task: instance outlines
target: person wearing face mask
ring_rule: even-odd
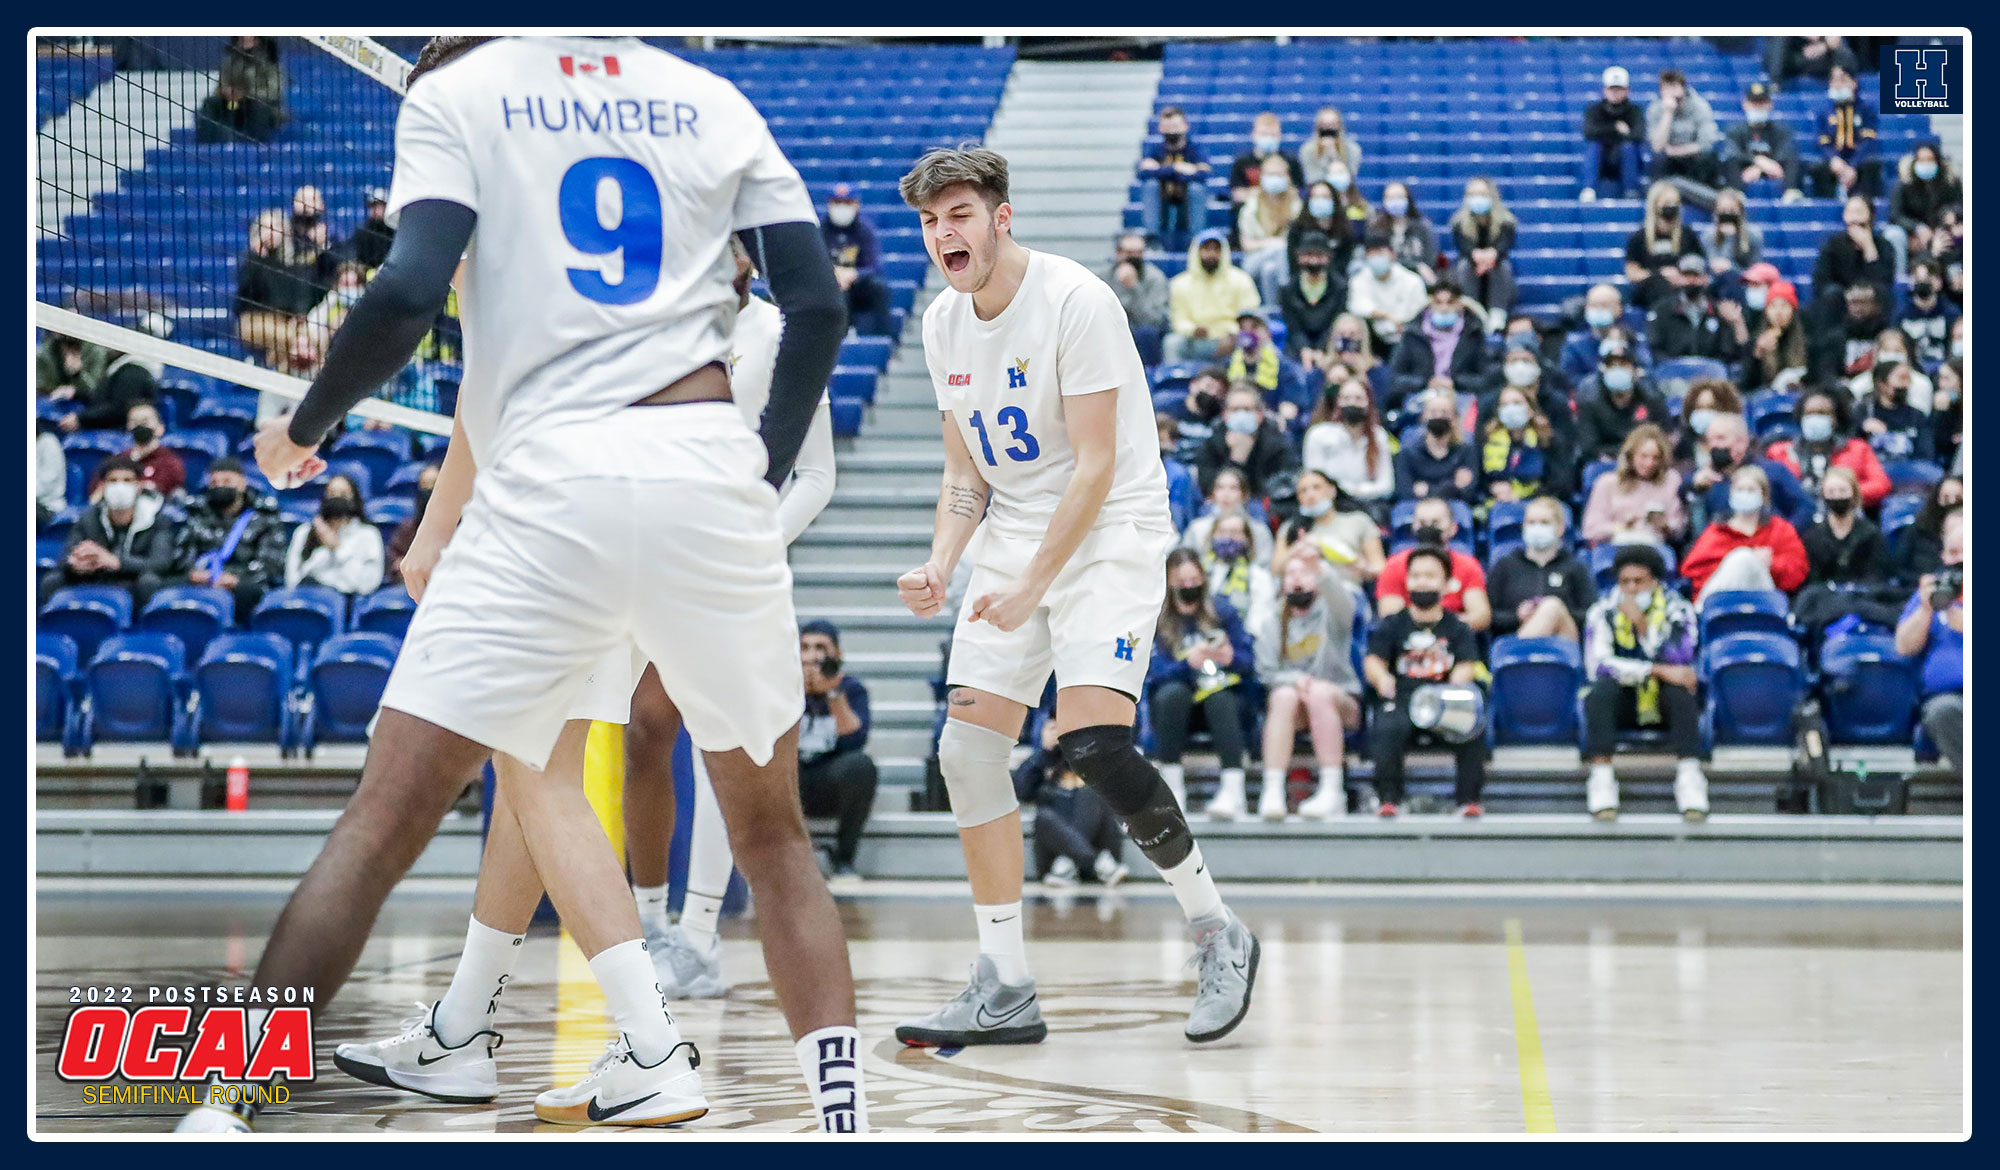
[[[347,594],[364,594],[379,588],[383,582],[386,558],[380,531],[365,518],[364,502],[355,483],[344,476],[336,475],[327,480],[318,515],[296,528],[285,563],[285,582],[288,588],[308,583],[324,585]]]
[[[360,264],[367,272],[379,268],[386,260],[395,235],[395,229],[386,223],[387,189],[380,187],[370,187],[364,193],[364,220],[342,247],[343,259]]]
[[[1344,384],[1328,387],[1303,441],[1302,466],[1326,475],[1349,496],[1378,512],[1378,519],[1387,519],[1388,502],[1394,497],[1395,483],[1392,446],[1387,430],[1381,425],[1373,398],[1365,382],[1352,379]]]
[[[1491,502],[1524,501],[1543,493],[1560,496],[1570,495],[1575,457],[1542,414],[1537,413],[1526,391],[1510,386],[1499,394],[1493,418],[1481,434],[1477,457],[1482,489],[1487,499],[1474,506],[1475,515],[1482,518]]]
[[[1718,176],[1715,149],[1720,133],[1713,111],[1704,97],[1693,89],[1679,70],[1665,69],[1659,75],[1658,98],[1647,107],[1647,133],[1651,156],[1648,174],[1655,179],[1680,176],[1714,187]]]
[[[1395,459],[1397,499],[1422,499],[1434,496],[1448,500],[1469,498],[1477,480],[1472,449],[1459,432],[1455,393],[1434,389],[1423,396],[1418,414],[1423,437],[1417,442],[1404,442]]]
[[[1151,350],[1156,356],[1161,337],[1170,326],[1169,307],[1169,281],[1164,272],[1146,258],[1147,239],[1143,232],[1129,231],[1119,234],[1113,259],[1099,274],[1116,294],[1143,356]]]
[[[1215,525],[1226,515],[1242,515],[1248,520],[1251,558],[1260,565],[1270,563],[1273,546],[1271,531],[1264,501],[1249,494],[1247,477],[1237,468],[1226,467],[1218,471],[1208,491],[1203,497],[1198,513],[1183,531],[1180,546],[1205,553],[1210,550]]]
[[[1224,231],[1215,230],[1199,233],[1188,248],[1186,269],[1169,281],[1170,333],[1162,340],[1167,361],[1200,360],[1225,354],[1233,338],[1239,313],[1257,308],[1261,302],[1255,282],[1233,263]]]
[[[256,606],[284,569],[289,535],[274,496],[251,491],[242,462],[231,455],[212,460],[202,494],[191,501],[176,541],[173,570],[177,583],[219,587],[233,594],[238,625],[247,623]]]
[[[177,453],[163,444],[165,429],[158,407],[150,402],[140,402],[131,407],[125,421],[133,444],[124,454],[141,468],[141,478],[149,488],[164,498],[173,498],[186,484],[185,465]]]
[[[1303,241],[1316,234],[1325,240],[1329,253],[1330,271],[1345,276],[1357,264],[1357,253],[1366,234],[1370,208],[1343,167],[1336,167],[1332,178],[1318,180],[1308,188],[1304,208],[1288,229],[1286,243],[1288,269],[1296,272]]]
[[[1228,387],[1226,370],[1218,366],[1202,370],[1189,381],[1186,395],[1176,416],[1176,439],[1172,457],[1178,461],[1191,466],[1196,462],[1200,448],[1222,424],[1223,406]]]
[[[1811,170],[1815,196],[1847,198],[1858,195],[1871,200],[1880,196],[1881,164],[1876,156],[1878,141],[1877,116],[1860,99],[1855,75],[1842,67],[1831,69],[1826,92],[1827,103],[1817,120],[1820,157]]]
[[[1953,467],[1962,450],[1964,409],[1962,359],[1954,357],[1948,359],[1938,368],[1932,402],[1933,438],[1934,455],[1939,463]]]
[[[1935,571],[1941,564],[1942,540],[1946,518],[1960,510],[1964,497],[1963,480],[1956,475],[1947,475],[1926,494],[1924,502],[1910,523],[1894,534],[1891,540],[1892,558],[1892,579],[1906,587],[1914,586],[1923,574]]]
[[[1347,810],[1344,771],[1344,735],[1360,726],[1359,683],[1351,661],[1356,601],[1339,574],[1329,569],[1314,545],[1295,545],[1282,568],[1283,595],[1280,606],[1253,629],[1258,674],[1269,690],[1262,745],[1263,771],[1257,816],[1267,820],[1283,820],[1287,814],[1285,783],[1301,718],[1307,724],[1318,771],[1318,789],[1297,808],[1302,817],[1321,820],[1344,816]],[[1246,798],[1240,783],[1233,788],[1225,784],[1207,810],[1214,819],[1234,819],[1246,812]]]
[[[1810,334],[1800,314],[1796,286],[1780,280],[1764,285],[1746,285],[1746,306],[1761,310],[1761,319],[1744,365],[1743,389],[1749,391],[1767,388],[1784,388],[1795,384],[1806,375],[1810,362]]]
[[[1278,472],[1298,467],[1298,451],[1279,425],[1267,416],[1263,395],[1255,385],[1246,381],[1233,384],[1226,396],[1222,427],[1213,434],[1196,455],[1195,469],[1205,490],[1213,485],[1220,470],[1232,467],[1243,475],[1250,496],[1264,496],[1268,480]]]
[[[1964,526],[1962,514],[1954,513],[1947,518],[1942,547],[1942,569],[1958,570],[1954,573],[1927,573],[1920,579],[1895,628],[1896,650],[1904,657],[1921,661],[1922,723],[1956,773],[1963,774],[1964,638],[1967,599],[1963,587]]]
[[[1326,237],[1313,231],[1302,238],[1291,278],[1280,291],[1277,299],[1286,329],[1285,353],[1299,361],[1306,370],[1325,369],[1332,361],[1334,325],[1346,307],[1347,281],[1332,268],[1332,249]]]
[[[1616,456],[1629,435],[1640,425],[1663,423],[1668,417],[1666,402],[1648,385],[1642,385],[1635,365],[1628,352],[1614,352],[1606,355],[1598,368],[1596,394],[1578,394],[1576,456],[1583,464]]]
[[[1385,403],[1392,413],[1400,414],[1404,404],[1426,389],[1441,386],[1477,387],[1488,373],[1489,355],[1485,342],[1483,323],[1470,317],[1459,287],[1450,277],[1441,277],[1428,292],[1428,306],[1413,327],[1404,330],[1390,359],[1390,391]],[[1357,288],[1367,282],[1357,280]],[[1350,290],[1350,306],[1355,299]]]
[[[1941,365],[1951,354],[1951,338],[1954,325],[1963,311],[1944,295],[1944,279],[1941,265],[1928,257],[1919,257],[1910,263],[1910,283],[1907,291],[1900,295],[1895,314],[1896,326],[1910,339],[1918,365],[1923,371],[1935,375]]]
[[[1408,186],[1401,182],[1390,182],[1384,186],[1379,207],[1364,229],[1361,239],[1379,235],[1387,237],[1396,261],[1416,273],[1426,286],[1435,281],[1440,257],[1436,232],[1420,207],[1412,200]],[[1351,269],[1358,267],[1363,259],[1357,255],[1346,265]]]
[[[1564,510],[1552,497],[1539,497],[1529,502],[1522,525],[1522,545],[1497,558],[1487,580],[1493,616],[1492,631],[1497,636],[1556,637],[1577,642],[1585,613],[1597,597],[1592,572],[1568,548]]]
[[[1690,548],[1680,568],[1699,605],[1710,592],[1746,590],[1795,593],[1807,578],[1808,562],[1796,528],[1786,518],[1772,514],[1770,484],[1760,466],[1736,468],[1728,482],[1726,512],[1719,512]]]
[[[41,576],[37,597],[44,603],[59,588],[76,585],[108,585],[125,589],[132,594],[135,614],[164,582],[172,569],[176,535],[174,522],[162,512],[163,498],[143,482],[138,464],[125,455],[107,457],[100,469],[101,486],[96,502],[71,526],[60,562]]]
[[[1242,268],[1259,287],[1261,301],[1273,301],[1287,274],[1286,243],[1293,225],[1305,208],[1286,168],[1274,166],[1262,169],[1255,192],[1239,206],[1236,223],[1241,249],[1239,260]]]
[[[1898,364],[1908,366],[1909,382],[1905,400],[1910,407],[1924,414],[1931,413],[1935,392],[1934,381],[1911,361],[1916,348],[1911,338],[1899,328],[1887,328],[1875,336],[1871,359],[1865,369],[1847,382],[1856,404],[1864,402],[1874,394],[1876,381],[1887,371]]]
[[[1417,687],[1433,683],[1473,684],[1478,667],[1478,646],[1473,626],[1449,611],[1445,603],[1449,581],[1454,577],[1453,559],[1437,547],[1421,546],[1407,555],[1408,604],[1378,621],[1369,634],[1364,672],[1377,707],[1371,735],[1375,787],[1382,802],[1377,813],[1386,819],[1397,815],[1404,798],[1405,756],[1417,732],[1409,717],[1408,700]],[[1485,775],[1485,741],[1475,736],[1465,744],[1446,745],[1455,757],[1455,799],[1461,817],[1482,816],[1480,801]]]
[[[1674,790],[1676,805],[1686,820],[1704,820],[1708,811],[1707,780],[1700,767],[1700,711],[1696,696],[1697,612],[1684,597],[1664,586],[1665,564],[1659,552],[1649,545],[1621,546],[1614,558],[1617,586],[1592,606],[1585,621],[1584,652],[1585,676],[1592,681],[1584,699],[1585,755],[1591,761],[1586,790],[1588,812],[1598,820],[1616,820],[1619,810],[1619,785],[1612,762],[1619,729],[1664,729],[1677,762]]]
[[[1731,279],[1728,290],[1732,295],[1739,290],[1746,277],[1740,275],[1730,278],[1729,273],[1741,274],[1763,260],[1764,240],[1761,228],[1748,220],[1743,192],[1725,188],[1717,194],[1710,228],[1703,241],[1708,251],[1710,270],[1720,278]]]
[[[1256,559],[1250,533],[1255,529],[1265,528],[1240,511],[1218,513],[1211,528],[1208,547],[1197,551],[1203,558],[1210,596],[1228,603],[1243,620],[1247,629],[1255,629],[1275,607],[1277,590],[1275,579],[1264,561]]]
[[[1879,528],[1863,513],[1859,482],[1847,466],[1830,467],[1818,486],[1821,493],[1821,517],[1800,537],[1809,563],[1808,579],[1793,603],[1793,615],[1808,647],[1818,647],[1828,626],[1848,615],[1893,628],[1899,615],[1902,592],[1889,582],[1890,562],[1888,546]]]
[[[866,216],[861,215],[859,198],[847,183],[839,183],[834,186],[820,225],[837,280],[846,297],[850,326],[861,335],[887,335],[892,327],[888,286],[880,274],[882,255],[876,231]]]
[[[1313,545],[1323,559],[1337,571],[1356,595],[1356,610],[1365,616],[1370,608],[1368,589],[1386,565],[1380,526],[1359,501],[1343,492],[1329,476],[1310,469],[1299,474],[1296,487],[1297,515],[1282,524],[1269,563],[1284,566],[1301,545]]]
[[[1480,385],[1472,431],[1482,434],[1493,422],[1502,392],[1512,387],[1526,395],[1531,411],[1544,417],[1566,450],[1574,452],[1577,439],[1577,414],[1567,376],[1541,355],[1541,340],[1531,317],[1517,316],[1509,320],[1505,344],[1497,361],[1489,361],[1489,373]]]
[[[1616,466],[1611,472],[1599,475],[1591,488],[1582,524],[1582,535],[1590,544],[1643,542],[1678,545],[1687,528],[1687,514],[1681,499],[1682,478],[1669,459],[1665,434],[1651,422],[1637,425],[1626,437],[1617,454]]]
[[[1868,442],[1853,435],[1846,403],[1837,391],[1810,390],[1801,397],[1796,410],[1801,438],[1795,441],[1784,438],[1767,446],[1766,456],[1794,473],[1807,493],[1817,495],[1825,478],[1834,470],[1842,470],[1854,478],[1861,505],[1872,510],[1890,493],[1891,483]]]
[[[1934,429],[1926,412],[1917,409],[1911,402],[1914,371],[1907,362],[1899,361],[1878,366],[1874,372],[1873,393],[1861,400],[1857,414],[1861,433],[1878,456],[1886,460],[1914,460],[1928,462],[1934,460]]]
[[[1601,356],[1600,345],[1614,328],[1631,335],[1643,325],[1643,315],[1635,311],[1628,311],[1618,287],[1608,283],[1598,283],[1587,290],[1583,311],[1583,327],[1566,335],[1558,363],[1560,370],[1575,384],[1582,384],[1597,371]],[[1634,360],[1640,368],[1650,368],[1653,359],[1640,338],[1634,351]]]
[[[1602,75],[1602,97],[1585,108],[1582,126],[1585,148],[1580,197],[1583,202],[1593,201],[1601,195],[1614,199],[1625,199],[1628,187],[1636,188],[1642,181],[1641,151],[1645,127],[1641,109],[1630,98],[1629,70],[1616,65],[1606,68]]]
[[[1313,134],[1299,149],[1298,155],[1302,170],[1304,183],[1310,185],[1328,177],[1329,171],[1336,166],[1344,167],[1350,178],[1359,174],[1361,166],[1362,147],[1358,140],[1346,132],[1344,117],[1340,110],[1330,105],[1321,107],[1315,114]]]
[[[1747,421],[1741,413],[1717,414],[1710,422],[1703,438],[1706,460],[1697,460],[1696,469],[1687,481],[1694,499],[1698,501],[1697,523],[1726,521],[1733,513],[1732,476],[1739,469],[1753,469],[1761,473],[1763,487],[1775,515],[1788,519],[1795,531],[1810,524],[1816,505],[1786,465],[1753,453]]]
[[[386,546],[387,570],[387,582],[392,583],[403,583],[403,563],[418,533],[441,471],[441,463],[427,463],[419,473],[414,500],[415,506],[412,514],[399,523]]]
[[[1442,585],[1442,608],[1463,618],[1474,631],[1490,628],[1492,611],[1483,567],[1475,557],[1451,545],[1460,532],[1450,502],[1434,497],[1417,501],[1412,522],[1412,534],[1417,544],[1390,555],[1376,583],[1376,610],[1384,616],[1401,611],[1413,604],[1408,568],[1413,553],[1424,548],[1443,550],[1448,556],[1449,574]]]
[[[1750,345],[1741,301],[1714,296],[1706,260],[1689,255],[1678,262],[1679,278],[1659,288],[1649,302],[1647,334],[1650,351],[1660,362],[1689,356],[1710,358],[1733,366]]]
[[[1890,292],[1895,282],[1895,261],[1893,249],[1886,237],[1875,228],[1872,202],[1868,198],[1853,196],[1847,199],[1843,211],[1844,230],[1828,237],[1824,242],[1816,262],[1812,278],[1813,293],[1817,301],[1830,312],[1847,290],[1865,285],[1875,293],[1875,304],[1883,308],[1891,304]]]
[[[1627,280],[1635,287],[1635,302],[1643,307],[1649,304],[1648,296],[1659,295],[1661,283],[1676,288],[1685,281],[1679,264],[1682,257],[1695,256],[1706,266],[1706,254],[1697,233],[1683,221],[1681,192],[1670,183],[1656,182],[1648,189],[1644,219],[1641,226],[1628,237],[1624,257]]]
[[[1269,166],[1287,170],[1292,189],[1301,189],[1307,184],[1304,170],[1297,157],[1282,148],[1282,123],[1277,113],[1266,111],[1257,114],[1252,123],[1250,149],[1236,157],[1232,164],[1228,179],[1233,204],[1240,206],[1255,195],[1260,186],[1263,171]]]
[[[1178,106],[1164,107],[1155,122],[1160,141],[1137,163],[1141,186],[1142,221],[1148,232],[1170,249],[1182,248],[1187,240],[1205,230],[1208,208],[1206,180],[1211,168],[1199,146],[1192,140],[1186,115]]]
[[[1848,288],[1838,303],[1844,307],[1844,313],[1831,323],[1808,329],[1809,377],[1816,382],[1829,383],[1849,380],[1871,370],[1881,335],[1890,326],[1875,286],[1863,283]]]
[[[1155,412],[1155,418],[1163,469],[1167,477],[1170,519],[1176,531],[1183,531],[1192,519],[1200,503],[1199,488],[1191,467],[1174,457],[1179,440],[1177,417],[1168,412]]]
[[[1684,478],[1708,465],[1709,453],[1705,444],[1707,429],[1714,418],[1722,414],[1742,414],[1742,396],[1734,384],[1725,379],[1704,377],[1690,384],[1683,399],[1680,418],[1674,432],[1673,461],[1685,469]]]
[[[1770,85],[1757,81],[1746,90],[1742,105],[1745,120],[1729,127],[1723,134],[1720,167],[1723,184],[1739,192],[1764,197],[1780,192],[1787,203],[1801,199],[1801,163],[1792,131],[1781,121],[1773,119],[1773,95]]]
[[[1890,220],[1905,232],[1909,253],[1926,254],[1933,248],[1933,233],[1946,209],[1956,212],[1962,208],[1963,196],[1960,181],[1934,140],[1919,143],[1898,165],[1898,181],[1890,196]]]
[[[1273,343],[1269,322],[1260,310],[1250,310],[1239,315],[1235,342],[1225,371],[1232,385],[1246,381],[1256,386],[1274,412],[1277,422],[1290,435],[1297,435],[1304,427],[1303,416],[1312,404],[1312,395],[1306,384],[1305,370]]]
[[[1501,199],[1496,185],[1490,179],[1479,177],[1466,182],[1462,203],[1448,224],[1458,257],[1451,270],[1455,282],[1502,322],[1516,300],[1515,277],[1510,255],[1516,239],[1516,219]]]
[[[1154,760],[1169,788],[1185,799],[1185,772],[1181,761],[1198,712],[1212,735],[1222,771],[1221,788],[1242,793],[1246,753],[1246,702],[1253,702],[1256,677],[1254,643],[1235,607],[1225,598],[1210,596],[1207,578],[1196,552],[1183,548],[1170,552],[1166,564],[1168,587],[1155,635],[1145,689],[1155,739]]]
[[[1393,355],[1411,322],[1424,312],[1427,297],[1425,282],[1411,270],[1398,262],[1387,234],[1372,234],[1367,240],[1363,267],[1351,276],[1348,293],[1348,311],[1367,321],[1373,334],[1375,352],[1379,355]]]
[[[273,369],[292,369],[294,344],[302,321],[332,287],[339,259],[319,242],[325,233],[316,189],[307,187],[295,195],[292,214],[274,208],[259,214],[252,226],[249,248],[239,260],[235,307],[239,337]]]

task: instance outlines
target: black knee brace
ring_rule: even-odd
[[[1156,770],[1134,746],[1131,726],[1102,725],[1073,731],[1059,737],[1059,745],[1066,760],[1118,818],[1132,841],[1156,866],[1169,869],[1183,862],[1192,850],[1193,839],[1180,806]]]

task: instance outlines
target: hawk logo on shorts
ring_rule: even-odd
[[[1128,662],[1135,661],[1134,657],[1138,642],[1136,634],[1130,634],[1116,638],[1115,659]]]
[[[1017,359],[1008,374],[1008,389],[1026,388],[1027,384],[1027,368],[1029,364],[1029,359]]]

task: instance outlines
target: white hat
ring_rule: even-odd
[[[1629,72],[1622,66],[1611,66],[1604,71],[1602,77],[1602,84],[1604,88],[1617,87],[1629,88]]]

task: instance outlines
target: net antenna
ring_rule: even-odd
[[[262,415],[299,401],[368,269],[351,239],[337,241],[329,225],[356,223],[364,202],[388,186],[395,116],[412,64],[390,48],[366,36],[273,37],[43,38],[38,43],[38,221],[35,326],[263,395]],[[398,381],[354,407],[351,416],[434,435],[451,434],[449,407],[460,373],[455,302]],[[337,121],[366,140],[350,145],[320,131]]]

